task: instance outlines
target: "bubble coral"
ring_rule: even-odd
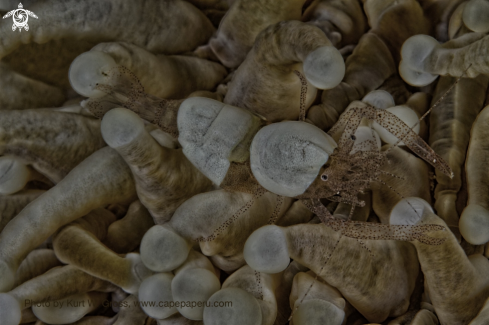
[[[298,107],[301,89],[301,82],[293,71],[298,70],[303,72],[308,84],[308,92],[306,100],[306,107],[310,106],[315,96],[317,89],[329,89],[335,87],[341,80],[346,72],[342,56],[320,29],[314,26],[295,21],[285,21],[270,26],[259,34],[251,51],[237,70],[228,86],[228,90],[223,103],[247,109],[264,117],[269,121],[274,122],[286,119],[297,119],[299,115]],[[280,79],[279,83],[273,82]]]
[[[388,323],[393,324],[481,324],[487,321],[488,261],[486,206],[487,186],[485,149],[487,104],[487,21],[481,18],[487,11],[487,0],[292,1],[230,0],[63,1],[45,0],[22,3],[39,16],[28,31],[12,32],[12,18],[0,21],[0,323],[38,322],[110,325],[185,325],[236,324],[271,325]],[[95,309],[48,309],[41,303],[66,304],[67,300],[89,301]],[[10,11],[19,4],[1,0],[0,9]],[[204,303],[192,308],[176,302]],[[26,309],[28,299],[41,305]],[[171,303],[166,307],[155,306],[164,301]]]

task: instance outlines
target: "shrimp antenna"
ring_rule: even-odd
[[[305,121],[305,116],[306,112],[305,108],[305,104],[307,92],[307,81],[303,75],[297,70],[292,71],[299,77],[301,84],[300,104],[300,110],[299,121]]]
[[[432,106],[419,120],[420,121],[424,119],[432,110],[435,107],[449,94],[456,85],[467,72],[469,68],[470,68],[472,64],[470,64],[464,71],[461,76],[459,76],[456,80],[449,88]]]
[[[319,271],[315,275],[314,280],[313,280],[308,288],[300,301],[294,309],[288,319],[289,323],[290,322],[294,314],[302,303],[303,303],[303,301],[310,291],[315,283],[330,259],[342,237],[343,237],[341,233],[340,234],[340,235],[333,247],[333,248],[326,258],[325,261]]]
[[[411,128],[413,131],[415,127],[420,124],[420,123],[436,106],[440,104],[440,103],[453,89],[463,77],[471,66],[473,64],[470,64],[464,71],[461,76],[459,76],[456,80],[449,88],[425,113]],[[398,146],[398,144],[404,140],[404,139],[408,134],[406,133],[403,137],[398,139],[394,146]]]

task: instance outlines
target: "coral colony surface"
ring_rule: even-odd
[[[32,324],[123,325],[489,325],[489,0],[24,0],[0,0],[0,143],[0,325]]]

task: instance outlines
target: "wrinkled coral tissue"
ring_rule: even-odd
[[[155,325],[480,325],[489,323],[489,0],[24,0],[0,0],[0,143],[0,324]]]

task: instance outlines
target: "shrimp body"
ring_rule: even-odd
[[[348,203],[355,206],[364,206],[364,202],[358,200],[358,194],[369,188],[371,182],[377,180],[381,170],[380,168],[386,159],[385,153],[378,150],[366,151],[359,150],[352,154],[346,152],[344,148],[335,149],[323,171],[311,185],[304,194],[297,197],[301,199],[319,199],[324,198],[331,201]]]

